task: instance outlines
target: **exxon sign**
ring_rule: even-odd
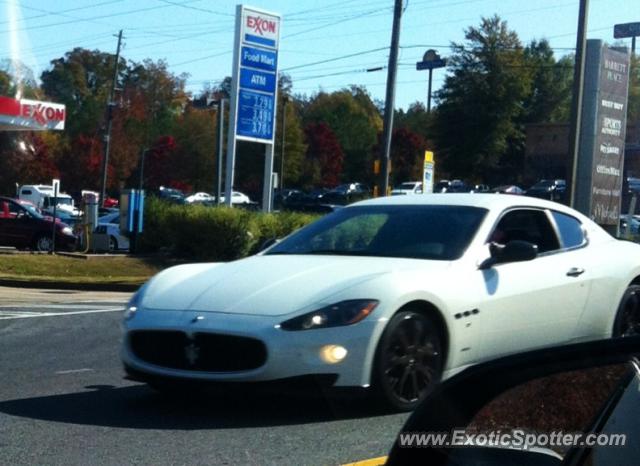
[[[244,43],[272,48],[277,48],[278,44],[278,38],[279,18],[261,12],[257,12],[245,7],[242,25],[241,38]]]
[[[8,97],[0,96],[0,129],[11,130],[60,130],[64,129],[65,119],[66,113],[64,105],[48,102],[44,102],[26,99],[13,99]]]

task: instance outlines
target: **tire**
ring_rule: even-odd
[[[625,337],[629,336],[640,335],[640,285],[630,285],[625,291],[618,307],[612,335],[615,337]]]
[[[110,235],[109,240],[109,252],[116,252],[118,249],[118,244],[117,240],[114,236]]]
[[[40,252],[51,252],[53,244],[52,240],[50,236],[43,234],[39,234],[35,239],[33,245],[33,249]]]
[[[375,357],[372,378],[373,393],[384,406],[399,411],[412,411],[432,389],[441,378],[444,361],[443,355],[442,338],[433,320],[419,312],[409,310],[397,313],[389,322],[378,344]]]

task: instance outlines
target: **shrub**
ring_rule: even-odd
[[[201,205],[176,205],[150,197],[146,203],[144,232],[139,240],[138,251],[148,253],[163,252],[175,257],[206,261],[226,261],[238,259],[258,250],[267,239],[283,237],[319,217],[313,215],[290,212],[266,214],[259,212],[253,212],[242,209],[222,207],[212,207]]]

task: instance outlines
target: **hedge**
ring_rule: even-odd
[[[138,240],[138,253],[154,253],[163,252],[173,257],[207,261],[228,261],[237,259],[257,251],[266,240],[283,237],[318,218],[317,215],[289,212],[267,214],[238,208],[216,207],[201,205],[177,205],[155,198],[149,198],[145,203],[144,232]]]

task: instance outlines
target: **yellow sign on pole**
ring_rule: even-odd
[[[431,151],[425,151],[423,171],[422,190],[423,194],[429,193],[433,193],[433,183],[435,164],[434,153]]]

